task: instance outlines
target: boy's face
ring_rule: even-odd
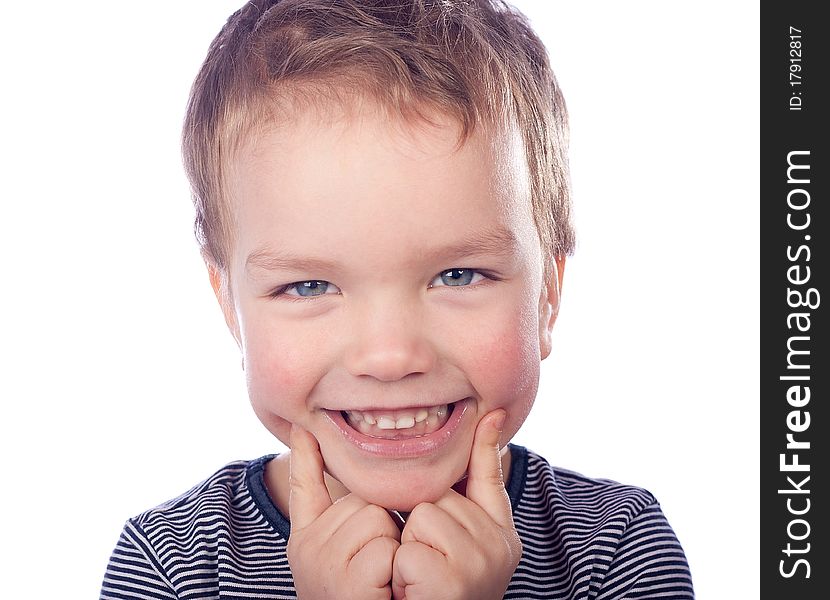
[[[518,134],[490,137],[480,129],[456,151],[458,128],[451,119],[431,114],[441,126],[413,125],[390,119],[370,104],[345,112],[301,111],[289,122],[257,136],[237,153],[230,169],[229,189],[237,222],[228,284],[231,300],[222,302],[227,320],[243,352],[250,398],[259,419],[286,445],[294,422],[317,437],[328,472],[366,501],[392,509],[410,510],[419,502],[436,500],[464,475],[476,425],[485,414],[500,407],[508,412],[501,444],[507,444],[529,413],[537,390],[540,361],[549,353],[549,337],[556,311],[561,263],[552,282],[542,282],[542,255],[531,211],[526,171]],[[220,275],[213,273],[214,288],[220,286]]]

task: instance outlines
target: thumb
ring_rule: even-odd
[[[297,530],[305,528],[317,519],[333,503],[325,484],[324,477],[324,465],[318,442],[312,434],[293,423],[291,430],[290,439],[291,450],[290,454],[289,499],[289,517],[292,529]]]
[[[466,497],[479,506],[499,525],[504,528],[513,528],[512,512],[509,497],[504,487],[499,440],[506,415],[505,410],[499,409],[489,413],[482,418],[477,427],[468,468],[468,475]]]

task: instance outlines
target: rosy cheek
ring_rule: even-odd
[[[291,422],[299,421],[300,409],[302,403],[298,401],[298,379],[296,371],[290,368],[290,364],[268,353],[256,353],[255,348],[249,347],[246,350],[246,375],[249,397],[254,410],[262,424],[285,445],[289,444]]]
[[[485,402],[483,409],[489,411],[501,406],[507,409],[509,420],[522,421],[529,410],[536,392],[540,360],[535,322],[532,318],[527,318],[528,311],[518,308],[514,311],[493,322],[502,324],[498,330],[491,329],[488,335],[480,340],[470,354],[471,360],[476,362],[469,367],[475,374],[473,381]]]
[[[303,373],[304,357],[295,350],[285,348],[281,343],[273,343],[278,339],[267,335],[257,338],[247,337],[245,351],[245,368],[250,398],[255,407],[260,411],[286,416],[297,410],[294,399],[302,395],[304,377]]]
[[[304,372],[310,364],[310,355],[314,350],[305,332],[294,332],[283,324],[278,325],[265,318],[251,320],[246,329],[245,345],[246,367],[249,371],[248,378],[256,381],[258,386],[267,388],[271,395],[286,390],[295,390],[304,378]]]
[[[281,390],[283,391],[295,389],[298,382],[298,375],[291,362],[286,360],[287,356],[278,356],[274,353],[255,348],[248,348],[247,355],[247,363],[248,381],[256,387],[256,391],[267,394],[272,397]]]

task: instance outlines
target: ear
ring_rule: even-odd
[[[241,348],[241,339],[239,327],[231,292],[228,273],[210,260],[206,260],[205,263],[208,271],[210,282],[216,298],[219,303],[223,313],[225,321],[229,329],[237,344]]]
[[[552,345],[552,332],[558,313],[561,295],[563,277],[565,265],[565,256],[558,256],[553,259],[552,269],[547,281],[543,282],[539,310],[539,339],[541,359],[547,358],[551,351]]]

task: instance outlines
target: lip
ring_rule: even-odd
[[[453,412],[443,427],[433,433],[413,438],[396,440],[370,437],[356,430],[347,424],[339,410],[326,410],[322,411],[325,417],[345,440],[363,452],[381,458],[413,458],[428,455],[438,451],[449,443],[459,428],[465,415],[472,404],[472,399],[468,397],[453,403]]]

